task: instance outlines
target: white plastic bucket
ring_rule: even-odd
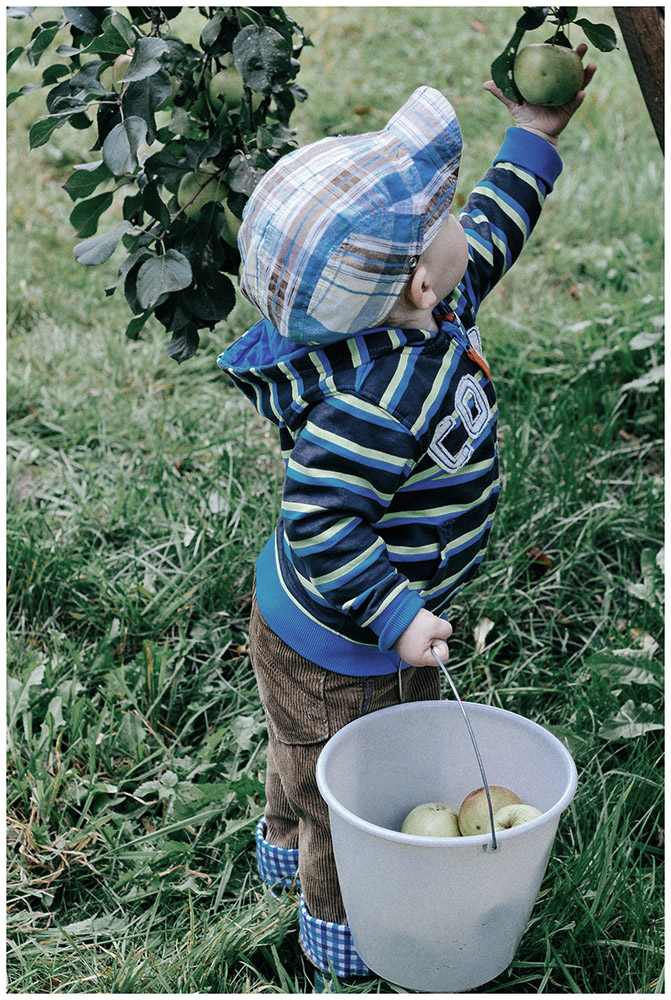
[[[575,793],[578,775],[571,755],[557,738],[534,722],[505,710],[474,703],[465,703],[490,785],[499,784],[513,789],[523,801],[541,809],[542,816],[519,827],[497,832],[497,850],[492,853],[492,835],[437,839],[400,833],[404,816],[418,803],[441,800],[458,809],[465,795],[483,784],[476,757],[459,706],[455,701],[426,701],[403,704],[371,713],[348,724],[328,741],[317,762],[317,782],[328,807],[337,869],[348,920],[359,955],[374,973],[407,989],[430,992],[459,992],[476,988],[503,972],[512,960],[532,910],[548,862],[561,812],[567,808]]]

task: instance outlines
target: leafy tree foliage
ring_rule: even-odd
[[[591,44],[601,51],[608,52],[617,47],[616,36],[612,28],[605,24],[594,24],[586,18],[578,18],[579,7],[561,7],[524,6],[522,15],[517,21],[514,34],[504,49],[491,65],[492,78],[505,96],[519,104],[523,103],[523,97],[515,83],[513,70],[517,53],[521,46],[525,33],[541,27],[548,21],[556,26],[552,34],[547,40],[548,44],[572,47],[568,35],[568,30],[572,23],[580,27]]]
[[[31,126],[29,139],[31,149],[46,143],[55,130],[68,124],[74,129],[95,131],[95,141],[85,140],[94,157],[75,166],[64,186],[74,205],[69,218],[79,239],[73,253],[82,265],[93,266],[106,262],[120,245],[127,254],[107,295],[122,287],[132,314],[126,336],[136,339],[150,316],[155,316],[171,337],[166,353],[180,362],[194,355],[201,331],[226,318],[236,302],[232,277],[240,266],[236,236],[245,203],[261,175],[296,144],[289,123],[295,104],[308,96],[296,80],[302,48],[310,43],[301,26],[280,7],[197,7],[204,21],[197,47],[171,30],[182,7],[77,7],[63,7],[60,18],[37,23],[28,45],[14,47],[8,54],[9,68],[22,56],[37,67],[64,28],[69,30],[69,42],[58,44],[39,84],[30,84],[8,95],[8,104],[29,91],[46,87],[46,114]],[[33,17],[35,7],[8,7],[9,17]],[[123,220],[109,225],[110,209],[120,205]]]

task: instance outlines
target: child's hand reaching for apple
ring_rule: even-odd
[[[573,99],[558,107],[527,103],[519,104],[506,98],[492,80],[485,82],[484,88],[495,96],[509,109],[517,127],[525,129],[539,135],[556,147],[558,137],[584,100],[585,90],[596,71],[596,65],[590,62],[585,68],[582,88],[577,93]],[[587,50],[586,44],[579,44],[575,50],[576,54],[582,59]]]
[[[431,648],[442,661],[446,662],[449,656],[449,652],[446,640],[452,635],[452,627],[447,621],[434,615],[426,609],[421,609],[393,646],[396,652],[405,663],[415,666],[431,666],[437,664]]]

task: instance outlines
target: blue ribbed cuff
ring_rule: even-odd
[[[494,161],[494,165],[499,162],[509,162],[530,171],[543,181],[551,191],[563,168],[563,162],[560,155],[552,144],[536,134],[519,127],[512,126],[507,129],[503,144]]]
[[[380,615],[376,619],[370,626],[378,633],[378,648],[383,652],[389,652],[397,640],[424,606],[424,602],[417,592],[406,590]]]
[[[358,954],[355,948],[350,927],[346,924],[339,924],[313,917],[308,911],[302,893],[299,908],[299,923],[300,941],[307,957],[322,971],[329,972],[331,963],[334,972],[338,977],[361,976],[369,975],[370,971]]]
[[[256,827],[256,839],[257,861],[259,874],[263,881],[273,888],[290,888],[294,886],[299,887],[300,883],[298,875],[298,849],[281,848],[271,844],[265,838],[266,828],[265,817],[261,817]]]

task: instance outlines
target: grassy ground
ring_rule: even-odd
[[[273,435],[215,370],[215,354],[253,318],[243,304],[182,368],[165,359],[160,329],[138,344],[124,343],[125,303],[103,295],[115,272],[76,266],[63,181],[89,142],[82,133],[54,132],[50,143],[29,154],[26,127],[42,112],[38,94],[12,104],[8,121],[8,580],[9,738],[8,989],[14,993],[304,993],[307,979],[296,941],[297,900],[266,895],[255,874],[252,828],[263,807],[264,725],[245,650],[253,561],[276,517],[282,474]],[[481,574],[453,607],[452,665],[463,696],[524,714],[561,734],[574,753],[581,779],[574,803],[562,819],[552,858],[526,934],[509,969],[480,992],[629,994],[663,992],[661,698],[663,446],[660,372],[663,330],[662,221],[663,160],[624,49],[602,57],[588,101],[560,146],[567,165],[527,253],[480,313],[482,333],[499,395],[504,490],[491,546]],[[459,192],[466,192],[496,150],[507,122],[505,110],[480,88],[519,8],[295,8],[314,41],[299,77],[311,96],[295,117],[302,143],[322,134],[379,127],[417,83],[432,82],[451,95],[463,126],[466,145]],[[21,63],[10,73],[10,91],[26,81]],[[598,21],[611,18],[610,8],[584,9]],[[399,991],[376,979],[368,991]]]

